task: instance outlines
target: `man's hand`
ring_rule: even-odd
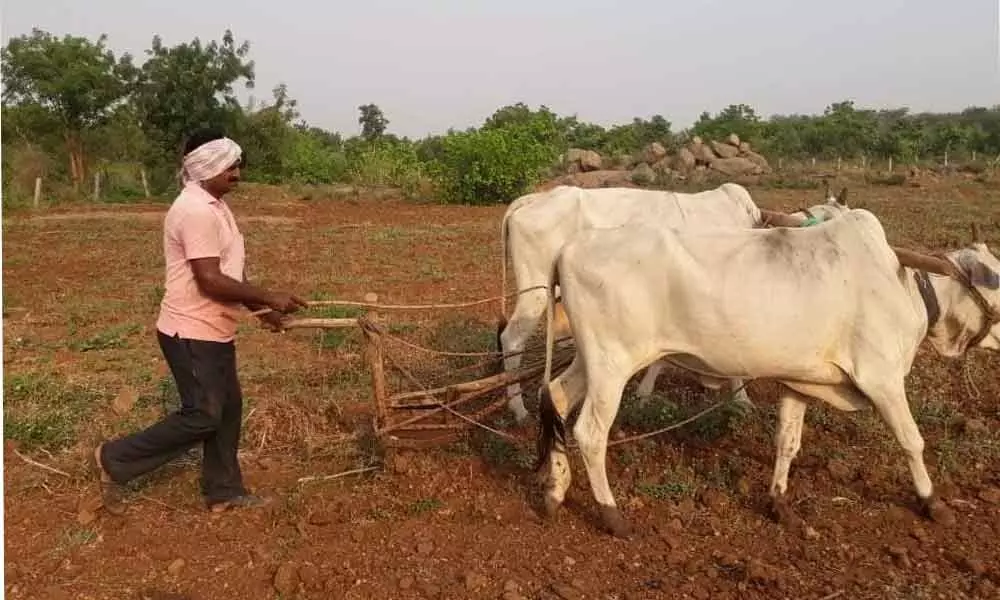
[[[268,295],[267,306],[274,310],[285,314],[294,312],[301,308],[308,308],[308,303],[294,295],[282,292],[275,292]]]
[[[266,330],[267,329],[273,332],[285,332],[285,327],[286,317],[281,313],[273,310],[257,316]]]

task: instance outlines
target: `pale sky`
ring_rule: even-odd
[[[371,102],[380,105],[389,120],[389,132],[416,137],[479,124],[500,106],[522,101],[534,108],[543,103],[561,115],[577,114],[581,119],[606,125],[662,113],[678,130],[689,125],[704,109],[714,113],[731,103],[748,103],[763,116],[779,113],[819,113],[831,102],[850,98],[863,107],[909,106],[913,111],[942,111],[1000,103],[998,64],[998,0],[737,0],[629,1],[616,8],[608,0],[506,0],[502,2],[373,0],[351,2],[156,0],[5,0],[1,14],[3,42],[36,26],[60,36],[66,33],[95,37],[104,31],[115,51],[129,51],[140,60],[155,33],[168,45],[200,37],[206,43],[231,28],[238,42],[248,39],[256,66],[256,97],[269,100],[271,87],[283,81],[309,123],[349,135],[359,132],[357,106]]]

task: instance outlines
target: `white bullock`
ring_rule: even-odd
[[[504,302],[497,336],[498,350],[507,356],[502,363],[506,371],[516,370],[520,365],[522,352],[528,339],[536,329],[545,311],[546,293],[544,288],[558,252],[571,237],[581,231],[597,228],[616,227],[629,222],[647,223],[659,227],[681,227],[694,230],[717,228],[734,229],[761,227],[769,220],[776,219],[787,224],[806,224],[831,218],[846,210],[846,188],[837,196],[830,195],[828,186],[826,202],[790,216],[765,212],[766,220],[743,186],[728,182],[717,188],[696,193],[683,193],[627,188],[608,188],[586,189],[566,185],[520,197],[511,203],[501,221],[502,289],[505,294],[508,253],[512,262],[517,290],[527,290],[517,297],[513,312],[508,322]],[[528,416],[523,403],[520,384],[508,385],[508,407],[519,424]],[[664,365],[658,364],[651,366],[637,389],[640,400],[648,398]],[[736,401],[750,403],[739,382],[732,383]]]
[[[813,227],[697,232],[637,225],[583,232],[564,246],[551,277],[561,288],[564,307],[577,344],[572,365],[551,383],[551,328],[547,328],[546,373],[540,393],[539,467],[548,463],[545,505],[550,516],[561,506],[571,479],[565,448],[564,418],[582,401],[572,433],[581,451],[592,491],[601,508],[603,523],[617,536],[629,531],[609,487],[605,465],[607,439],[629,376],[661,357],[702,375],[704,384],[718,386],[726,379],[770,379],[780,383],[780,426],[776,437],[777,451],[770,493],[780,510],[790,465],[799,449],[806,402],[820,400],[846,412],[875,407],[905,451],[917,495],[932,518],[948,522],[953,516],[934,493],[923,459],[924,442],[909,410],[904,381],[924,337],[941,356],[960,356],[973,346],[1000,351],[1000,262],[979,239],[970,246],[933,258],[890,247],[880,222],[869,211],[857,209]]]

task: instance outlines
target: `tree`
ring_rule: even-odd
[[[162,178],[166,173],[168,164],[178,159],[184,139],[196,128],[209,126],[231,128],[235,126],[241,110],[232,87],[239,79],[245,79],[245,88],[252,89],[254,85],[254,62],[246,59],[250,48],[247,41],[237,47],[231,31],[226,30],[219,45],[215,40],[204,46],[198,38],[169,48],[164,46],[160,37],[154,36],[151,49],[146,52],[150,58],[144,63],[139,74],[133,98],[137,113],[154,151],[146,159],[147,166],[164,168],[157,170]]]
[[[128,92],[130,83],[135,73],[131,56],[126,53],[116,60],[114,53],[105,47],[107,36],[102,34],[95,43],[85,38],[66,35],[60,39],[35,27],[30,34],[11,39],[1,52],[4,75],[3,102],[16,105],[38,105],[48,112],[61,128],[64,142],[69,155],[69,168],[75,188],[86,175],[84,133],[102,123],[121,102]]]
[[[374,104],[366,104],[358,107],[361,114],[358,121],[362,128],[361,136],[367,141],[374,141],[383,136],[389,122],[379,107]]]

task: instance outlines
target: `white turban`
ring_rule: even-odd
[[[204,181],[219,175],[231,167],[241,158],[242,148],[232,140],[224,137],[205,143],[184,156],[181,174],[183,183]]]

